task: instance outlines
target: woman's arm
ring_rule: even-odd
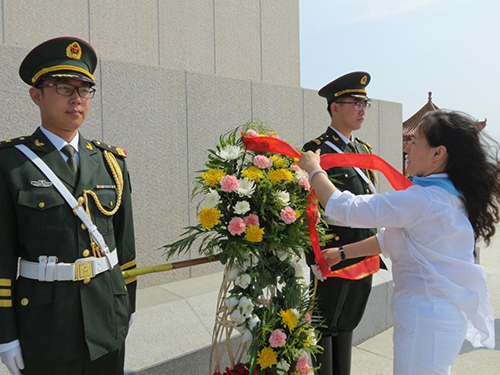
[[[381,254],[381,249],[379,243],[376,236],[372,236],[364,240],[346,245],[343,246],[343,250],[345,255],[345,259],[357,258],[370,255]],[[340,248],[329,248],[322,251],[322,252],[328,266],[328,268],[338,263],[342,260]]]
[[[320,152],[319,148],[315,153],[308,151],[304,153],[298,163],[299,167],[307,171],[310,176],[310,183],[322,206],[325,208],[328,201],[331,196],[337,189],[334,184],[330,181],[327,174],[322,169],[320,165]],[[313,171],[322,171],[319,173]],[[312,177],[310,173],[314,173]]]

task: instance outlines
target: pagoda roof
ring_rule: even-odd
[[[432,101],[432,92],[428,91],[428,101],[423,107],[407,120],[403,122],[403,138],[409,137],[414,134],[415,130],[421,119],[427,112],[433,111],[439,109]]]

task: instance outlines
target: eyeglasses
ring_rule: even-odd
[[[371,107],[371,103],[369,102],[361,103],[363,102],[342,102],[338,101],[334,103],[347,104],[353,104],[358,111],[362,110],[364,107],[364,109],[368,109]]]
[[[93,88],[85,86],[74,86],[69,84],[61,83],[51,83],[47,84],[41,84],[36,87],[55,87],[58,94],[64,96],[72,96],[76,90],[81,98],[87,99],[91,99],[94,97],[96,90]]]

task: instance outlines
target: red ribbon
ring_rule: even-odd
[[[311,241],[317,262],[324,277],[340,277],[350,279],[360,279],[379,270],[379,255],[367,256],[363,261],[335,271],[330,271],[322,254],[320,247],[316,226],[318,211],[318,204],[313,190],[311,188],[307,210],[307,215]],[[340,154],[336,153],[321,155],[320,160],[321,167],[325,170],[335,167],[356,167],[364,169],[372,169],[380,171],[388,180],[395,190],[403,190],[409,187],[412,183],[408,179],[388,163],[377,155],[365,154],[354,154],[348,153]],[[287,143],[279,139],[270,137],[250,137],[246,136],[242,139],[247,150],[279,154],[293,158],[300,158],[301,154],[297,150]]]

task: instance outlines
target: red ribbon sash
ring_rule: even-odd
[[[314,192],[311,188],[307,210],[307,215],[311,242],[318,265],[324,277],[339,277],[357,280],[365,277],[378,271],[380,263],[379,255],[368,256],[362,261],[347,267],[334,271],[330,271],[322,254],[320,247],[316,226],[318,211],[318,204]],[[388,180],[395,190],[403,190],[409,187],[412,183],[408,179],[388,163],[377,155],[365,154],[354,154],[348,153],[340,154],[322,154],[320,160],[321,167],[325,170],[335,167],[356,167],[364,169],[372,169],[380,171]],[[247,150],[262,152],[279,154],[293,158],[300,158],[301,154],[297,150],[287,143],[279,139],[270,137],[244,137],[243,142]]]

